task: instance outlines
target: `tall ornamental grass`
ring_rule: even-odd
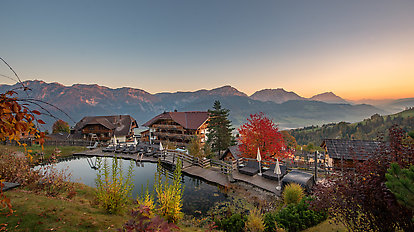
[[[286,205],[291,204],[297,204],[300,202],[304,195],[304,191],[303,189],[300,185],[295,183],[290,183],[292,184],[288,184],[284,189],[283,194],[283,198],[284,202]]]

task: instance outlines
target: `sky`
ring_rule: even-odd
[[[0,4],[0,56],[12,66],[23,80],[36,79],[68,85],[79,83],[104,85],[112,88],[131,87],[142,89],[152,93],[209,89],[230,85],[249,95],[258,90],[269,88],[283,88],[305,97],[329,91],[349,100],[414,97],[414,0],[350,0],[346,1],[332,0],[264,1],[242,0],[189,0],[113,1],[96,0],[82,1],[26,1],[4,0]],[[13,81],[1,75],[13,76],[8,68],[0,63],[0,83],[13,84]]]

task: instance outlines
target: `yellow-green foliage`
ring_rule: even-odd
[[[125,207],[129,201],[130,196],[133,188],[132,177],[133,164],[131,161],[128,172],[126,177],[124,177],[121,162],[115,157],[112,162],[112,167],[110,168],[106,158],[104,159],[103,166],[101,159],[97,159],[98,163],[98,170],[97,177],[95,181],[97,186],[96,199],[101,206],[105,209],[107,213],[114,214],[121,212]]]
[[[162,177],[161,165],[159,163],[157,173],[155,174],[156,182],[155,188],[157,195],[157,208],[156,210],[157,214],[163,217],[170,222],[177,223],[183,217],[182,208],[182,200],[183,190],[181,184],[182,177],[181,176],[181,163],[182,162],[178,161],[174,173],[173,182],[172,184],[168,183],[167,177],[163,182]]]
[[[164,141],[163,144],[164,148],[167,149],[171,149],[173,150],[177,148],[177,147],[174,142],[168,141]]]
[[[263,220],[263,216],[258,209],[253,209],[252,211],[251,209],[249,216],[248,214],[247,220],[245,223],[245,227],[246,231],[255,232],[260,232],[265,230],[265,225]]]
[[[304,194],[303,188],[299,185],[295,183],[292,183],[285,186],[283,193],[284,204],[298,204],[301,200],[303,198]]]
[[[137,197],[137,204],[140,205],[147,207],[148,207],[149,211],[148,210],[149,214],[147,215],[143,215],[150,218],[153,216],[153,212],[155,207],[154,206],[154,199],[153,195],[152,195],[148,192],[148,188],[147,187],[144,195],[143,193],[141,197]]]

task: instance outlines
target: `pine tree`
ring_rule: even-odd
[[[208,132],[207,136],[208,138],[207,143],[211,145],[211,150],[214,152],[218,152],[219,156],[221,155],[221,151],[225,150],[230,146],[234,144],[234,139],[232,136],[232,131],[235,129],[231,127],[231,122],[228,118],[230,110],[221,107],[221,102],[216,100],[214,103],[213,109],[207,111],[210,113],[210,117],[208,125]]]
[[[385,175],[387,180],[386,185],[389,190],[395,195],[399,203],[404,206],[414,211],[414,166],[412,165],[406,169],[401,169],[397,163],[392,163],[390,168]]]

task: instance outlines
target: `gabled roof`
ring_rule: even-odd
[[[183,128],[188,129],[197,129],[203,125],[208,119],[209,118],[209,114],[208,112],[200,111],[191,111],[187,112],[165,112],[155,117],[144,124],[142,126],[149,127],[155,123],[159,120],[164,119],[170,119],[182,126]]]
[[[118,136],[123,136],[128,135],[131,129],[134,124],[138,126],[135,119],[133,118],[129,115],[113,115],[111,116],[87,116],[82,119],[75,125],[74,130],[78,131],[82,130],[85,126],[90,125],[101,125],[108,129],[113,130],[115,131],[115,135]]]
[[[373,154],[378,151],[382,142],[380,141],[356,140],[334,139],[325,139],[320,146],[326,148],[328,154],[330,158],[341,159],[341,158],[350,160],[354,159],[359,160],[366,160]]]
[[[228,147],[228,149],[221,155],[220,159],[224,159],[224,157],[226,157],[229,152],[231,153],[236,160],[240,158],[241,157],[241,153],[239,149],[239,145],[236,145]]]

